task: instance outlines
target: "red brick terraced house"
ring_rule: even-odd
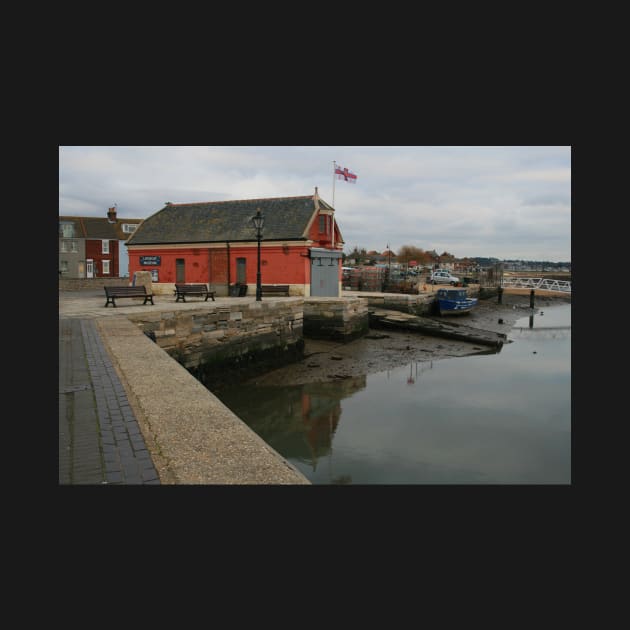
[[[123,244],[141,223],[142,219],[118,219],[116,206],[108,209],[107,218],[91,217],[59,216],[59,275],[65,278],[106,278],[125,277],[129,276],[127,252]]]
[[[261,240],[261,285],[289,285],[289,294],[299,296],[339,296],[341,285],[343,238],[334,216],[334,208],[320,198],[316,187],[314,195],[287,197],[188,203],[170,203],[144,220],[127,242],[130,274],[140,271],[152,271],[153,291],[158,294],[171,294],[175,283],[208,283],[219,297],[233,294],[229,288],[246,285],[248,297],[256,293],[258,240],[252,220],[259,209],[264,218]]]

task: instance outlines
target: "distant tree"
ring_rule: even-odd
[[[425,250],[419,258],[418,261],[421,265],[426,265],[424,266],[430,265],[432,261],[432,257],[430,253],[426,251]]]
[[[368,260],[366,248],[359,248],[358,246],[354,246],[354,249],[349,253],[347,257],[356,261],[356,264],[361,264]]]
[[[399,262],[406,263],[410,261],[414,260],[419,263],[422,263],[425,256],[425,253],[423,249],[410,245],[403,245],[399,250],[397,258]]]

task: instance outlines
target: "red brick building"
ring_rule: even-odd
[[[59,215],[59,275],[66,278],[110,278],[128,276],[128,266],[127,251],[124,247],[124,243],[142,221],[141,219],[117,218],[117,207],[110,207],[107,213],[107,218],[67,216]]]
[[[247,295],[255,294],[256,284],[258,243],[252,219],[259,209],[264,218],[261,242],[261,282],[266,285],[287,284],[291,295],[315,295],[338,296],[340,291],[343,238],[334,217],[334,209],[320,198],[316,187],[314,195],[307,196],[192,203],[169,203],[145,220],[127,242],[130,274],[144,270],[152,271],[154,292],[169,293],[176,282],[209,283],[219,296],[229,294],[229,287],[239,284],[248,286]]]

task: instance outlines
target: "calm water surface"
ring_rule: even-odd
[[[517,321],[508,337],[514,342],[505,345],[499,354],[452,358],[431,362],[415,362],[396,369],[331,383],[284,387],[245,385],[218,393],[223,402],[279,453],[297,467],[313,484],[567,484],[571,482],[571,304],[546,307]]]

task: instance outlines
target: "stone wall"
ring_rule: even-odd
[[[411,294],[393,294],[367,295],[366,298],[370,309],[379,308],[398,311],[419,316],[427,316],[434,313],[436,304],[435,292],[441,287],[435,284],[433,292],[415,295]],[[479,287],[466,287],[467,295],[472,297],[479,296]],[[445,288],[450,288],[447,284]]]
[[[427,315],[431,313],[435,299],[434,294],[421,294],[417,295],[407,294],[381,294],[379,295],[370,295],[366,297],[368,304],[370,308],[379,308],[399,311],[415,315]]]
[[[129,319],[135,323],[163,349],[206,385],[228,379],[237,372],[244,377],[266,368],[275,367],[302,359],[303,353],[303,300],[299,298],[286,298],[270,302],[247,302],[210,306],[204,302],[204,307],[198,310],[147,312],[129,315]]]
[[[338,340],[346,343],[367,333],[369,328],[368,311],[368,301],[364,298],[351,298],[317,297],[304,299],[304,335],[311,338]]]
[[[66,278],[62,276],[59,276],[58,288],[62,291],[79,291],[92,289],[95,290],[102,290],[104,286],[129,286],[132,281],[129,277],[92,278]]]

